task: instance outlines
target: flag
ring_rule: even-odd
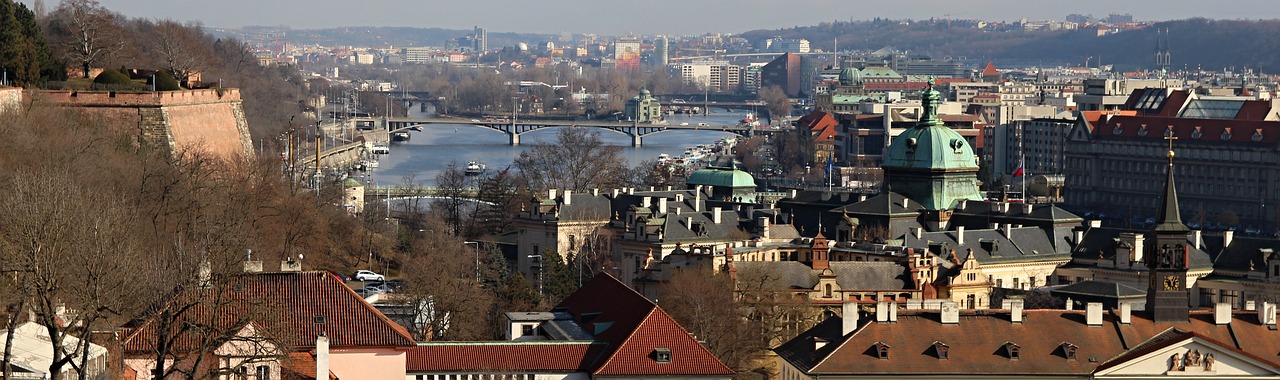
[[[1012,175],[1013,179],[1024,175],[1024,161],[1020,159],[1019,165],[1015,170]]]
[[[826,165],[826,173],[829,177],[832,174],[833,170],[833,154],[831,154],[828,159]]]

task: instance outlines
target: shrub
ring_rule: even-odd
[[[170,73],[166,71],[159,71],[154,75],[155,85],[155,91],[170,91],[181,90],[181,86],[175,77]]]
[[[106,69],[94,79],[93,83],[98,84],[128,86],[132,84],[131,79],[126,75],[114,69]]]

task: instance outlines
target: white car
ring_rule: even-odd
[[[369,270],[359,270],[354,274],[353,278],[358,281],[385,281],[385,277],[382,275]]]

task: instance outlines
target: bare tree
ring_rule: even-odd
[[[211,47],[206,45],[206,41],[201,31],[203,27],[198,23],[192,23],[184,25],[172,20],[162,20],[157,23],[150,33],[152,49],[157,58],[161,60],[164,69],[186,86],[191,86],[190,79],[192,74],[203,70],[207,63],[211,58]]]
[[[588,131],[583,127],[560,128],[555,142],[535,144],[532,149],[522,152],[514,163],[531,190],[560,189],[583,190],[591,188],[608,188],[621,186],[627,172],[626,159],[622,156],[620,147],[605,144],[599,137],[599,132]]]
[[[51,15],[50,25],[51,33],[59,41],[68,60],[77,63],[81,66],[84,78],[88,78],[92,64],[123,49],[126,41],[113,13],[103,7],[95,0],[64,0]]]
[[[660,285],[658,303],[697,339],[704,342],[715,356],[741,373],[752,370],[752,357],[767,349],[759,335],[761,330],[748,321],[748,309],[741,307],[735,299],[733,287],[728,275],[690,270],[681,270],[674,273],[669,281]]]
[[[429,219],[427,224],[436,226],[436,233],[429,233],[415,240],[413,257],[403,266],[402,274],[405,284],[395,295],[418,314],[410,327],[418,339],[445,340],[472,340],[490,337],[488,316],[492,313],[493,300],[492,293],[483,287],[482,264],[486,257],[481,257],[481,251],[467,246],[461,238],[442,232],[444,227],[442,221]]]

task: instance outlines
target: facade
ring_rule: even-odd
[[[802,91],[804,91],[802,77],[801,56],[793,53],[786,53],[772,60],[761,69],[761,87],[775,86],[779,87],[790,97],[799,97]]]
[[[620,38],[614,42],[614,53],[615,69],[620,71],[627,70],[640,70],[640,64],[641,40],[634,38]]]
[[[471,37],[471,47],[473,51],[484,53],[488,51],[487,29],[475,26]]]
[[[507,320],[517,340],[477,342],[433,342],[420,345],[409,351],[406,380],[466,380],[473,379],[548,380],[669,378],[676,379],[733,379],[735,372],[721,362],[659,306],[607,274],[600,274],[556,306],[552,312],[532,313],[509,313]]]
[[[545,197],[535,197],[527,209],[519,214],[515,220],[517,231],[517,269],[534,283],[539,279],[541,263],[540,256],[547,252],[557,252],[563,260],[580,252],[584,247],[584,242],[595,240],[602,235],[606,241],[611,234],[604,228],[610,221],[610,200],[598,194],[586,193],[575,193],[570,190],[559,192],[553,189],[548,191]]]
[[[408,47],[402,49],[403,61],[405,63],[415,64],[430,63],[435,61],[435,59],[430,48],[422,47]]]
[[[651,64],[658,67],[666,67],[669,63],[669,39],[666,37],[658,37],[654,39],[654,49]]]
[[[922,117],[915,127],[906,131],[894,138],[884,164],[889,190],[900,193],[924,205],[925,209],[932,212],[931,229],[945,229],[950,218],[950,212],[961,199],[979,201],[983,199],[978,190],[976,174],[978,170],[977,159],[969,145],[960,134],[944,126],[937,114],[940,94],[931,87],[922,94]]]
[[[1185,91],[1154,88],[1134,91],[1124,106],[1131,112],[1127,114],[1084,112],[1073,128],[1066,144],[1066,203],[1082,209],[1111,210],[1111,223],[1121,224],[1151,216],[1142,210],[1156,210],[1156,200],[1146,195],[1159,191],[1160,173],[1168,143],[1164,136],[1176,137],[1175,145],[1179,147],[1179,172],[1183,217],[1195,229],[1210,223],[1234,226],[1250,225],[1272,228],[1277,225],[1280,178],[1280,157],[1273,147],[1280,142],[1280,121],[1275,120],[1273,106],[1267,101],[1238,100],[1204,97]]]
[[[660,102],[646,89],[641,89],[640,94],[628,100],[625,106],[624,113],[629,120],[640,123],[657,123],[663,121],[662,108]]]
[[[740,88],[742,80],[742,70],[739,66],[730,64],[726,61],[699,61],[681,65],[680,70],[682,81],[686,83],[693,83],[713,91],[733,91]]]

